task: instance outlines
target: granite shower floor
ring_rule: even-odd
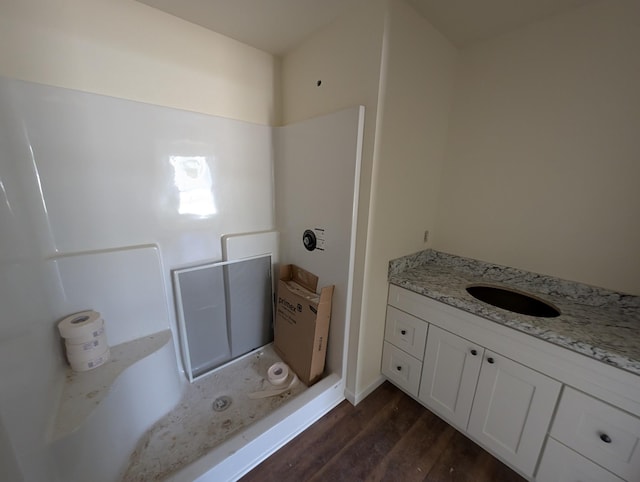
[[[253,400],[248,397],[249,393],[273,388],[266,378],[268,369],[273,363],[281,361],[274,351],[272,345],[267,346],[227,365],[190,385],[176,408],[161,419],[141,438],[131,458],[123,480],[127,482],[140,481],[159,481],[201,457],[235,433],[267,415],[307,388],[299,381],[286,392],[277,396]],[[213,402],[220,397],[231,397],[231,403],[226,410],[219,412],[213,410]]]

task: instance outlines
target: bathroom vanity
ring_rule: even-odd
[[[390,262],[388,299],[382,369],[386,378],[529,480],[545,481],[640,481],[640,298],[429,250]],[[531,294],[558,309],[559,316],[542,317],[512,312],[478,300],[466,290],[471,285],[490,285]]]

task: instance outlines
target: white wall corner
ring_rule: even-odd
[[[355,406],[358,404],[368,396],[386,381],[386,378],[381,375],[377,378],[363,390],[359,391],[355,393],[351,390],[345,388],[345,397],[351,404]]]

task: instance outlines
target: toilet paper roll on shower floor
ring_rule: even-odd
[[[289,374],[289,367],[285,363],[277,362],[270,366],[267,373],[267,377],[269,381],[272,385],[278,386],[283,384],[287,381]]]
[[[79,339],[83,337],[93,337],[93,333],[103,327],[103,321],[99,312],[91,310],[87,310],[69,316],[65,318],[57,325],[61,336],[66,339],[68,338]]]
[[[281,362],[277,362],[270,366],[267,372],[267,378],[273,387],[269,389],[253,392],[248,394],[249,399],[258,399],[277,396],[287,392],[298,383],[298,379],[295,373],[289,369],[288,365]]]

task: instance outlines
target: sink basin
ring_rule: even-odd
[[[532,295],[502,287],[487,285],[471,285],[465,290],[475,298],[496,307],[504,309],[513,312],[530,316],[551,318],[559,316],[560,312],[556,307]]]

